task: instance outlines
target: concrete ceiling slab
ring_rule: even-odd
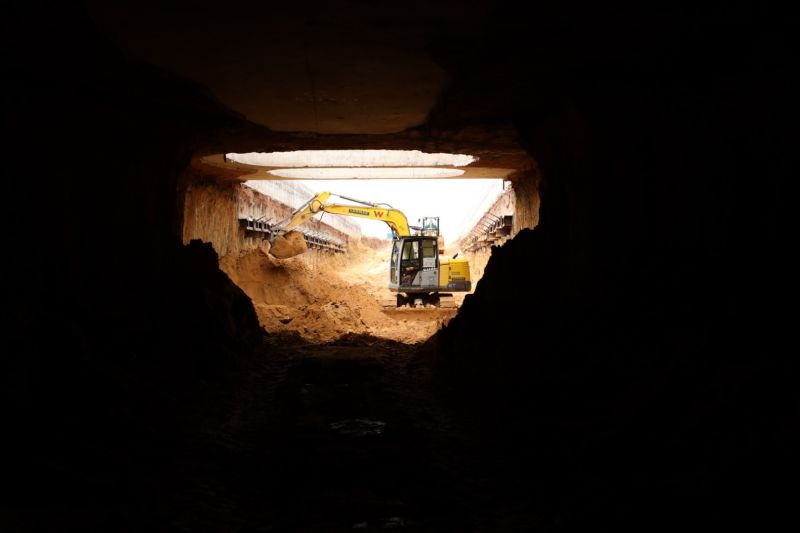
[[[194,167],[202,171],[219,176],[245,181],[254,180],[296,180],[319,179],[344,179],[340,177],[327,177],[323,174],[306,177],[294,177],[269,173],[286,167],[254,165],[236,162],[226,158],[223,153],[198,157],[194,162]],[[459,170],[462,174],[450,176],[422,176],[414,173],[414,168],[410,166],[408,174],[399,174],[383,175],[379,172],[386,169],[376,167],[374,175],[369,176],[365,174],[360,179],[471,179],[510,179],[517,169],[512,168],[477,166],[457,167],[449,165],[435,168]],[[362,167],[357,170],[369,171],[369,167]]]
[[[448,74],[430,58],[425,48],[428,38],[439,29],[458,27],[464,32],[480,21],[480,10],[464,10],[455,2],[425,2],[413,0],[400,6],[368,2],[305,2],[301,5],[268,3],[253,4],[186,2],[87,2],[88,10],[104,33],[134,59],[150,63],[206,86],[223,104],[253,122],[281,132],[300,131],[330,134],[355,133],[380,134],[398,132],[424,123],[448,84]]]

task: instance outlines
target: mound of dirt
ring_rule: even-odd
[[[422,342],[431,336],[456,314],[456,309],[409,309],[384,312],[383,302],[395,297],[387,288],[389,248],[387,244],[376,247],[356,243],[351,245],[347,254],[329,256],[314,267],[310,266],[306,258],[277,259],[265,250],[250,250],[235,256],[226,256],[220,262],[220,267],[251,298],[262,326],[269,332],[296,332],[311,342],[329,342],[350,334],[365,334],[408,343]]]
[[[285,234],[276,238],[269,251],[271,255],[279,259],[287,259],[305,253],[308,249],[304,235],[296,231],[290,231]]]

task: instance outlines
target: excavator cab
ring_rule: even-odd
[[[390,278],[389,289],[397,293],[397,307],[409,304],[441,306],[443,298],[452,300],[452,294],[443,291],[470,291],[469,269],[466,260],[448,259],[441,258],[438,249],[438,235],[434,236],[419,235],[399,237],[394,240],[390,261]]]
[[[424,237],[403,237],[395,240],[392,253],[392,269],[389,280],[396,283],[400,289],[412,289],[416,287],[427,286],[435,282],[433,278],[433,271],[438,265],[437,239]]]

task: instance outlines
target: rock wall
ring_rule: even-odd
[[[788,422],[796,404],[796,363],[785,347],[796,344],[792,327],[783,312],[788,287],[795,282],[788,263],[789,205],[786,195],[792,149],[785,109],[796,108],[797,80],[779,62],[761,61],[766,57],[786,57],[771,32],[705,24],[686,27],[679,37],[665,27],[648,27],[648,36],[627,30],[612,38],[605,26],[575,28],[564,33],[541,26],[543,33],[530,39],[518,22],[497,12],[498,33],[480,53],[493,60],[473,67],[500,88],[529,76],[529,94],[539,94],[543,100],[513,111],[522,139],[539,165],[536,173],[517,183],[517,214],[533,209],[537,188],[541,196],[538,224],[495,249],[479,284],[457,315],[430,344],[438,353],[438,373],[442,390],[453,394],[453,403],[480,415],[489,453],[509,459],[496,467],[521,486],[533,482],[545,495],[535,504],[548,528],[578,531],[622,524],[669,530],[689,523],[720,527],[776,527],[787,518],[786,465],[794,462],[787,446],[797,432]],[[469,73],[460,73],[453,98],[477,106],[474,95],[497,102],[505,95],[480,93]],[[493,59],[523,54],[531,59],[547,52],[549,60],[513,70]],[[457,120],[452,114],[437,121]]]
[[[539,191],[540,181],[539,171],[536,169],[523,172],[513,183],[514,198],[514,226],[511,235],[515,235],[524,228],[533,229],[538,225],[541,200]]]
[[[189,176],[183,197],[183,214],[182,237],[184,244],[196,239],[211,243],[219,256],[237,255],[242,252],[259,248],[268,249],[268,244],[261,234],[246,231],[240,225],[239,220],[248,217],[273,223],[288,217],[299,204],[291,206],[283,202],[292,200],[287,198],[275,199],[239,182],[210,179],[202,179],[198,176]],[[340,221],[340,217],[330,217],[324,223],[316,217],[302,225],[298,229],[347,245],[348,242],[361,240],[360,228],[354,224]],[[333,251],[311,248],[301,258],[310,266],[316,266],[325,261]],[[297,197],[308,199],[312,193],[304,190]]]
[[[206,242],[211,243],[217,253],[223,257],[232,254],[237,254],[243,249],[255,247],[254,243],[245,241],[244,235],[239,226],[238,217],[237,192],[241,185],[236,182],[225,182],[209,181],[203,182],[198,180],[189,183],[185,191],[182,234],[184,244],[196,239]]]
[[[459,243],[459,247],[464,255],[470,262],[470,270],[473,286],[479,281],[491,256],[494,247],[501,246],[521,229],[526,227],[533,227],[538,219],[538,195],[535,189],[531,191],[526,190],[527,184],[523,188],[523,198],[518,201],[516,188],[510,187],[498,197],[496,201],[488,209],[478,223]],[[486,228],[485,225],[510,216],[512,221],[512,227],[506,230],[491,232],[492,227]],[[517,209],[520,205],[521,217],[517,216]],[[524,224],[534,224],[528,226]]]
[[[4,431],[4,481],[6,488],[0,530],[115,529],[123,521],[128,529],[141,531],[162,529],[151,521],[157,510],[118,514],[137,493],[158,499],[174,492],[173,475],[189,434],[204,428],[219,427],[229,415],[223,388],[262,346],[263,333],[248,297],[217,268],[217,255],[209,245],[197,242],[181,243],[179,181],[193,154],[217,130],[240,123],[240,118],[221,107],[203,88],[138,63],[129,62],[101,36],[74,5],[60,4],[19,21],[18,28],[36,28],[36,37],[19,50],[24,61],[12,61],[15,82],[8,87],[13,102],[9,120],[15,129],[12,196],[37,199],[37,210],[46,222],[46,239],[32,238],[29,205],[8,201],[9,242],[20,260],[9,263],[3,323],[5,333],[0,384],[3,417],[9,431]]]

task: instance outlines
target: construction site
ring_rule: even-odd
[[[353,334],[363,334],[408,343],[421,343],[429,338],[453,317],[479,280],[491,249],[513,236],[513,188],[488,198],[487,207],[472,217],[478,221],[454,243],[445,243],[444,236],[434,230],[437,252],[430,255],[428,269],[445,268],[448,263],[445,252],[465,258],[468,285],[447,287],[447,283],[407,298],[398,305],[400,287],[390,290],[390,260],[393,244],[402,245],[402,237],[390,240],[362,234],[362,228],[348,217],[348,210],[362,205],[351,200],[342,204],[326,203],[323,209],[302,222],[301,207],[317,194],[300,181],[242,180],[188,186],[184,203],[183,242],[188,245],[193,239],[212,244],[219,257],[220,269],[251,298],[261,326],[271,333],[295,333],[310,342],[329,342]],[[373,223],[382,225],[387,221],[384,209]],[[344,215],[330,213],[335,205],[345,206]],[[386,157],[399,154],[385,150],[372,153]],[[394,210],[406,226],[409,222],[401,211]],[[438,299],[434,302],[422,300],[434,292]],[[297,229],[285,229],[293,221],[298,222]],[[406,228],[401,233],[410,235],[413,230]],[[290,243],[287,237],[294,236],[296,243]]]
[[[296,533],[393,530],[432,533],[728,530],[778,531],[796,522],[794,482],[798,375],[788,289],[797,277],[791,261],[788,178],[795,169],[797,84],[788,42],[797,29],[790,20],[764,25],[748,3],[702,8],[591,5],[580,10],[554,2],[518,6],[510,2],[412,2],[399,5],[352,2],[235,5],[200,2],[81,2],[14,13],[19,45],[12,51],[7,196],[5,341],[2,371],[5,442],[0,531],[257,532]]]

